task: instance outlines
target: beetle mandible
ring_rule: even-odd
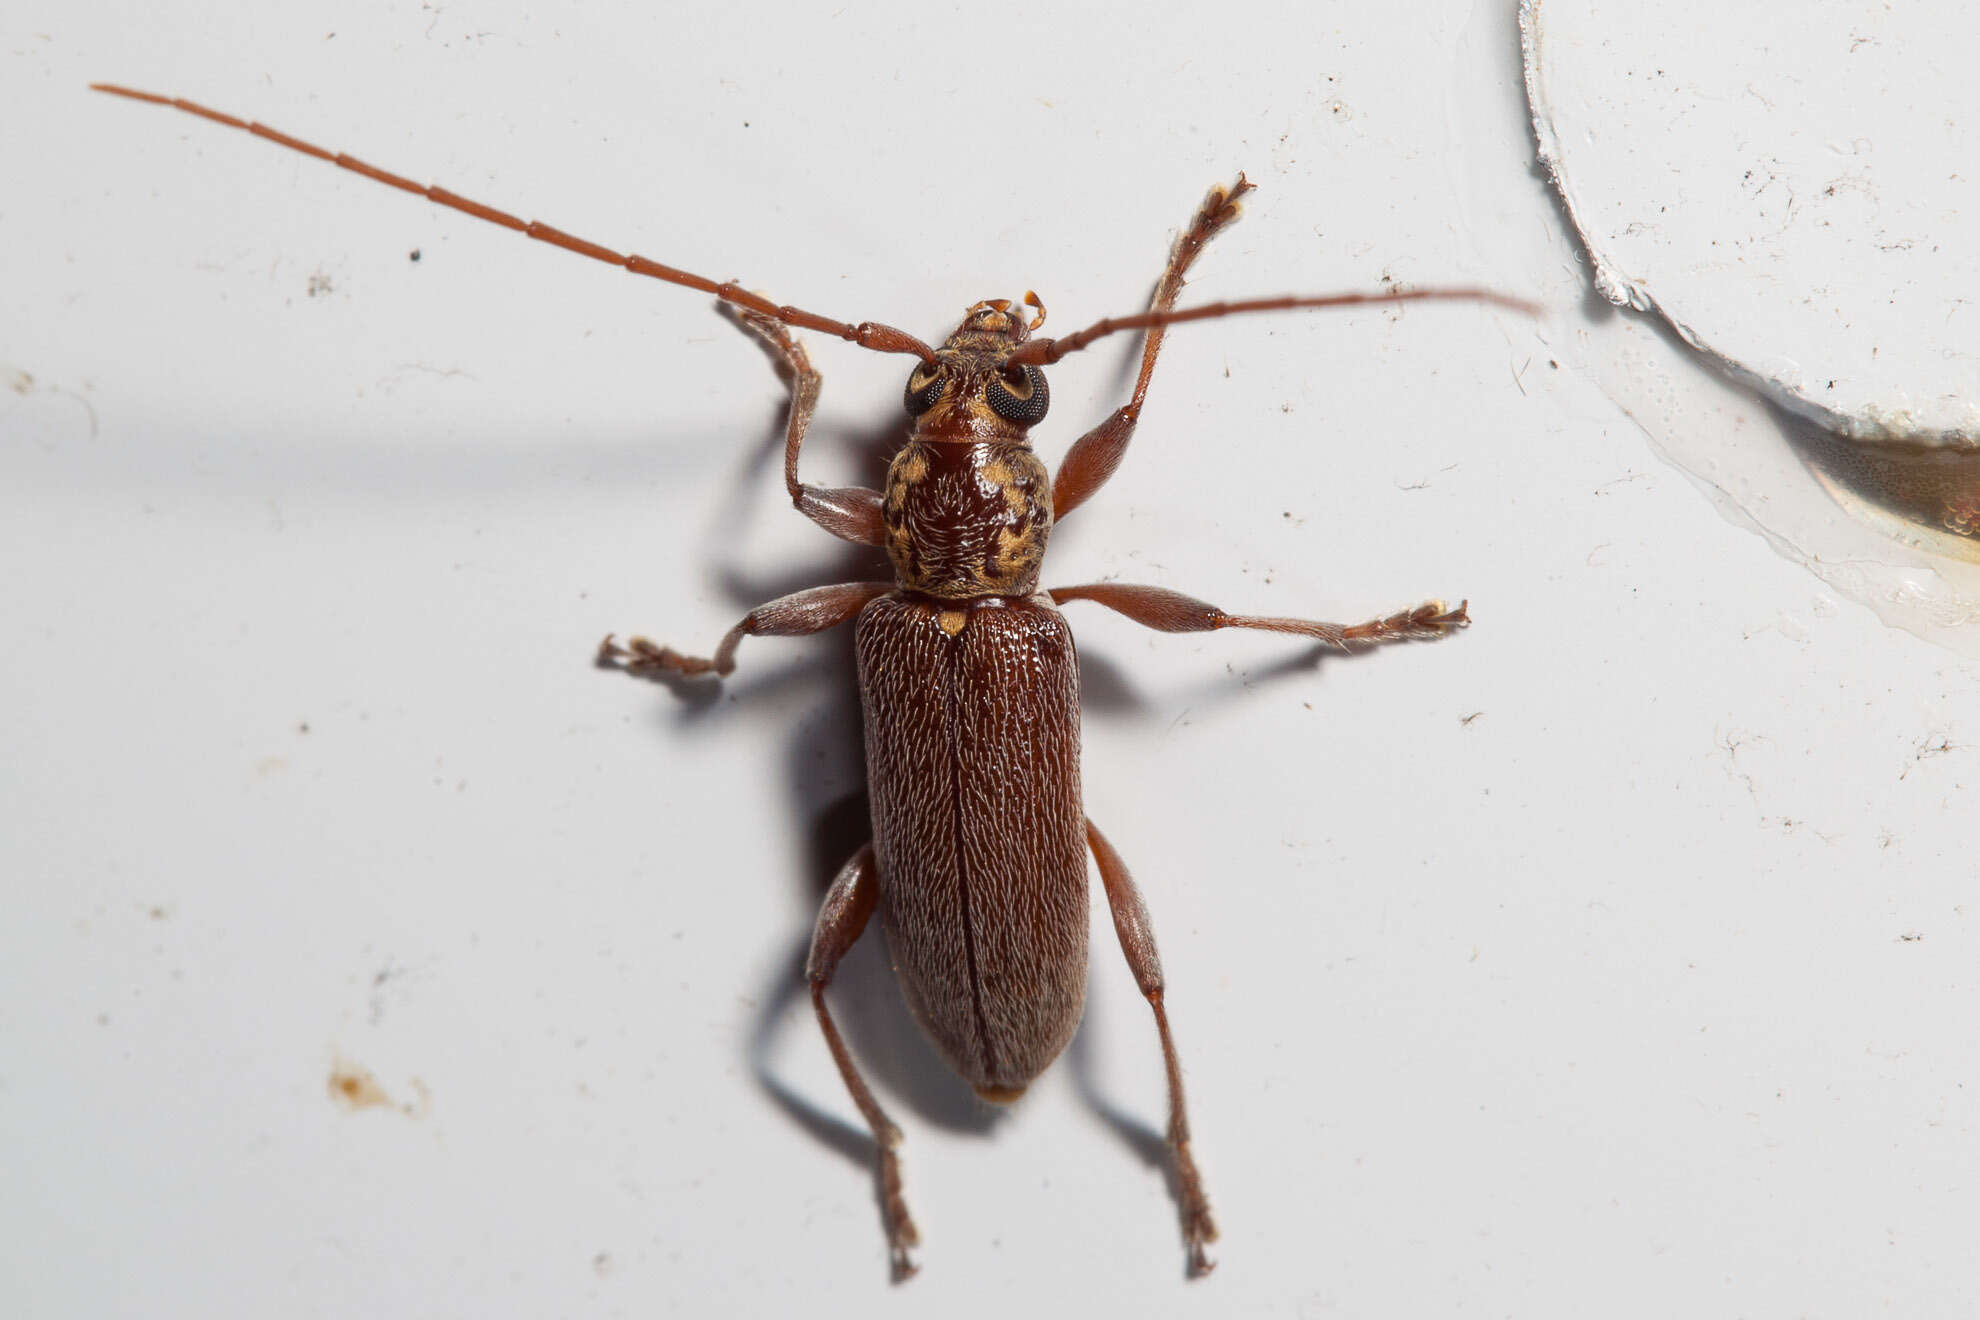
[[[887,324],[842,322],[518,217],[189,101],[98,82],[93,89],[196,114],[583,256],[716,296],[779,355],[793,379],[783,475],[793,506],[833,536],[887,550],[896,579],[803,590],[751,610],[705,659],[637,638],[601,643],[599,660],[635,672],[684,678],[729,675],[742,637],[811,635],[854,621],[874,836],[838,872],[818,915],[806,969],[812,1002],[829,1050],[876,1143],[884,1224],[896,1277],[910,1275],[919,1236],[902,1194],[898,1129],[877,1102],[837,1030],[824,996],[837,966],[877,911],[907,1004],[943,1057],[987,1102],[1013,1103],[1068,1044],[1084,1012],[1087,946],[1087,853],[1095,860],[1124,955],[1155,1018],[1168,1081],[1168,1134],[1191,1273],[1207,1273],[1217,1230],[1192,1150],[1178,1055],[1164,1008],[1165,985],[1149,915],[1125,862],[1082,810],[1078,672],[1074,640],[1058,606],[1093,601],[1157,631],[1181,633],[1237,628],[1292,634],[1340,647],[1441,637],[1468,624],[1467,606],[1434,601],[1362,625],[1238,615],[1167,589],[1105,582],[1040,590],[1040,567],[1052,527],[1090,498],[1117,468],[1134,436],[1167,326],[1239,313],[1427,300],[1478,300],[1531,313],[1531,305],[1482,288],[1448,288],[1266,298],[1175,308],[1187,271],[1208,241],[1237,219],[1248,180],[1212,188],[1171,250],[1148,312],[1104,319],[1061,339],[1031,337],[1045,318],[1038,296],[977,302],[939,349]],[[798,458],[821,382],[791,328],[821,331],[873,350],[917,357],[903,394],[911,430],[886,473],[885,489],[813,487],[798,480]],[[1030,447],[1029,430],[1047,416],[1050,395],[1043,368],[1113,332],[1146,330],[1140,367],[1130,400],[1073,444],[1053,476]]]

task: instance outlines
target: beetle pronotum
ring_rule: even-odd
[[[1167,589],[1106,582],[1040,590],[1039,571],[1051,527],[1091,497],[1118,466],[1136,429],[1167,326],[1239,313],[1430,300],[1478,300],[1531,312],[1530,305],[1485,289],[1454,288],[1263,298],[1176,309],[1185,274],[1206,243],[1237,218],[1249,181],[1212,188],[1169,254],[1148,312],[1103,319],[1065,338],[1032,338],[1045,316],[1037,296],[977,302],[939,349],[888,325],[839,321],[635,255],[628,255],[185,100],[96,83],[95,90],[188,111],[591,259],[712,295],[731,307],[788,367],[794,385],[785,443],[784,484],[795,507],[833,536],[888,551],[895,579],[806,589],[751,610],[705,659],[637,638],[601,643],[600,661],[677,680],[730,674],[743,636],[805,636],[855,621],[874,834],[833,881],[818,917],[806,970],[815,1012],[834,1061],[875,1138],[884,1225],[896,1276],[910,1274],[918,1232],[904,1202],[897,1149],[902,1135],[874,1098],[838,1032],[824,996],[837,965],[878,911],[908,1005],[944,1058],[986,1101],[1010,1104],[1059,1055],[1080,1022],[1085,998],[1088,852],[1095,860],[1124,954],[1155,1017],[1168,1080],[1169,1132],[1190,1270],[1204,1273],[1217,1230],[1192,1152],[1178,1057],[1164,1009],[1165,985],[1147,910],[1122,858],[1083,812],[1079,774],[1079,688],[1075,644],[1058,606],[1088,600],[1161,632],[1243,628],[1290,634],[1341,647],[1444,636],[1469,622],[1466,608],[1434,601],[1361,625],[1237,615]],[[880,489],[813,487],[798,480],[798,458],[821,382],[791,328],[823,331],[872,350],[917,357],[903,395],[911,428]],[[1106,335],[1135,328],[1148,332],[1130,401],[1076,441],[1053,476],[1030,448],[1028,434],[1050,407],[1044,368]]]

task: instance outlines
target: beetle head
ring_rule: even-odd
[[[904,406],[914,422],[915,435],[931,440],[970,441],[1020,440],[1047,414],[1050,391],[1043,373],[1035,366],[1009,364],[1008,357],[1044,320],[1044,308],[1034,293],[1026,293],[1023,303],[1037,309],[1037,316],[1028,320],[1008,299],[985,300],[969,308],[961,324],[936,353],[934,361],[917,364],[904,390]]]

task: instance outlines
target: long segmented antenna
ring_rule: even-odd
[[[1049,365],[1109,334],[1128,330],[1158,327],[1237,314],[1298,309],[1312,309],[1424,301],[1475,301],[1493,304],[1530,315],[1539,315],[1542,310],[1537,304],[1488,289],[1475,287],[1447,287],[1309,296],[1282,296],[1208,304],[1195,307],[1106,318],[1063,338],[1033,340],[1016,348],[1007,359],[1010,364]]]
[[[636,255],[625,255],[539,222],[528,221],[436,186],[425,186],[341,153],[333,153],[259,123],[245,120],[184,99],[144,92],[109,83],[91,83],[91,90],[176,109],[240,130],[466,214],[566,250],[644,276],[694,289],[790,326],[827,333],[879,352],[912,354],[929,363],[935,362],[935,352],[926,343],[898,328],[870,322],[854,325],[791,306],[780,306],[731,282],[718,282]]]

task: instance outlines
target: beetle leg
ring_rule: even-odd
[[[1164,1007],[1164,980],[1152,926],[1143,899],[1121,857],[1088,817],[1085,823],[1088,842],[1097,864],[1122,949],[1138,985],[1153,1010],[1164,1057],[1170,1104],[1167,1139],[1175,1158],[1181,1212],[1191,1274],[1205,1274],[1215,1267],[1204,1249],[1219,1236],[1192,1152],[1180,1065]]]
[[[785,484],[794,506],[823,529],[844,540],[871,546],[884,545],[886,535],[882,518],[882,493],[864,487],[826,488],[799,483],[797,467],[802,441],[817,405],[822,380],[801,343],[775,318],[744,308],[737,308],[734,314],[750,330],[756,334],[780,360],[791,377],[792,397],[787,426],[784,469]]]
[[[907,1278],[917,1270],[908,1250],[919,1244],[919,1235],[904,1203],[897,1150],[902,1134],[877,1103],[838,1031],[823,997],[840,960],[858,939],[874,910],[878,894],[878,877],[872,845],[868,843],[844,866],[829,889],[818,916],[806,968],[812,1001],[829,1049],[854,1102],[869,1125],[878,1148],[878,1175],[883,1214],[895,1279]]]
[[[1468,600],[1453,610],[1437,599],[1388,617],[1350,626],[1311,620],[1233,615],[1203,601],[1158,587],[1112,583],[1097,583],[1049,590],[1055,604],[1086,599],[1105,606],[1145,626],[1162,632],[1183,633],[1239,628],[1291,634],[1317,639],[1348,651],[1359,645],[1396,641],[1436,639],[1469,625]]]
[[[851,583],[809,589],[773,600],[751,611],[723,637],[712,658],[688,656],[635,635],[622,647],[611,634],[601,642],[596,659],[601,666],[621,668],[631,673],[664,676],[728,675],[735,669],[735,653],[744,635],[807,636],[851,621],[868,602],[895,589],[892,583]]]
[[[1147,330],[1139,375],[1130,402],[1075,442],[1067,453],[1053,481],[1055,521],[1061,519],[1096,492],[1119,466],[1137,425],[1167,327],[1159,326]],[[1233,186],[1214,186],[1205,197],[1188,228],[1174,243],[1151,304],[1151,311],[1170,311],[1183,286],[1185,273],[1209,240],[1240,216],[1239,197],[1254,189],[1241,172]]]

